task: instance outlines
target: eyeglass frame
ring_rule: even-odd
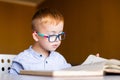
[[[36,32],[38,35],[39,36],[46,38],[48,38],[48,41],[52,43],[52,42],[56,42],[57,38],[59,39],[59,41],[66,39],[65,38],[66,34],[65,36],[65,32],[61,32],[61,33],[57,35],[50,35],[46,36],[46,35],[39,32]],[[50,37],[52,36],[56,36],[55,40],[54,41],[50,41]],[[61,35],[62,35],[63,33],[64,37],[63,39],[61,39],[59,37]]]

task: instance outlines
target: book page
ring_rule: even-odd
[[[106,63],[104,69],[105,74],[106,73],[119,74],[120,74],[120,60],[114,59],[109,59]]]
[[[104,69],[105,62],[98,62],[96,63],[86,64],[82,65],[74,66],[70,68],[64,69],[65,70],[78,71],[100,71]]]
[[[120,67],[120,60],[114,59],[110,59],[105,63],[108,65],[119,65]]]
[[[87,58],[81,65],[87,64],[91,64],[99,62],[106,62],[107,60],[107,59],[100,57],[98,57],[94,55],[89,55]]]
[[[88,58],[80,65],[70,67],[72,68],[64,69],[65,70],[70,70],[79,71],[77,70],[84,71],[100,71],[104,69],[104,65],[105,65],[107,59],[101,58],[102,57],[97,57],[93,55],[92,55],[88,56]]]

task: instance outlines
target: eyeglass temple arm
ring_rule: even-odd
[[[48,36],[45,36],[45,35],[38,32],[38,35],[42,37],[48,38]]]

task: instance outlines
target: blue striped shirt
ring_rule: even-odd
[[[49,56],[47,58],[43,55],[34,51],[31,47],[30,45],[29,49],[25,50],[18,55],[13,59],[12,65],[10,70],[9,73],[14,74],[19,74],[20,72],[20,70],[58,70],[71,67],[71,64],[68,64],[63,56],[57,52],[53,51],[51,51]]]

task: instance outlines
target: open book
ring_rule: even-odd
[[[67,68],[62,70],[52,71],[41,71],[35,70],[37,71],[31,70],[22,70],[21,69],[20,74],[27,75],[33,75],[48,76],[63,77],[72,77],[87,76],[101,76],[107,74],[105,73],[109,73],[120,74],[120,61],[115,59],[107,59],[99,57],[97,57],[94,55],[89,55],[88,58],[80,65],[70,67],[72,68]]]

